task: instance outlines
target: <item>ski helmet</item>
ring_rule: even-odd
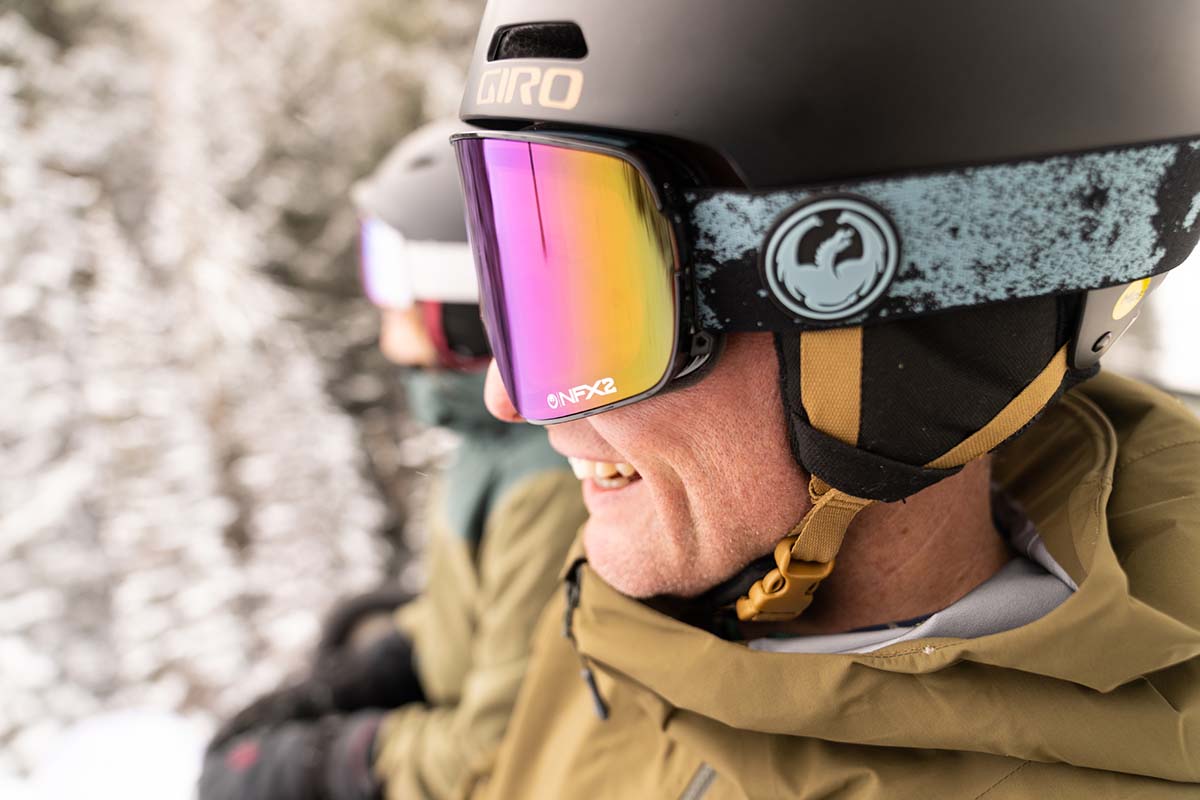
[[[538,386],[519,398],[549,422],[601,411],[668,389],[716,350],[711,342],[729,332],[770,331],[775,337],[792,453],[811,476],[812,508],[774,551],[775,567],[736,604],[741,619],[789,619],[804,610],[857,512],[876,501],[897,501],[937,482],[1016,435],[1067,387],[1094,374],[1100,357],[1134,320],[1141,299],[1195,250],[1200,231],[1200,71],[1200,4],[1186,0],[1134,5],[1118,0],[1017,0],[1004,4],[935,0],[882,4],[866,0],[664,0],[650,4],[626,0],[490,0],[484,16],[461,109],[462,119],[488,130],[456,140],[493,347],[511,395],[520,376],[507,354],[522,333],[504,306],[508,228],[518,225],[510,208],[498,222],[498,185],[525,182],[536,189],[549,170],[584,172],[547,154],[562,151],[620,160],[625,171],[612,180],[630,196],[629,253],[660,269],[665,261],[674,284],[646,281],[653,290],[677,298],[671,352],[625,397],[613,380],[546,394]],[[535,192],[545,258],[546,210]],[[528,169],[509,157],[528,149]]]

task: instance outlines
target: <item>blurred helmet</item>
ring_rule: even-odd
[[[435,346],[439,366],[469,370],[485,366],[489,354],[479,313],[477,283],[464,220],[464,203],[449,135],[470,128],[454,118],[429,123],[412,133],[396,146],[376,171],[354,188],[353,196],[361,217],[361,264],[364,289],[373,303],[383,309],[414,311]]]

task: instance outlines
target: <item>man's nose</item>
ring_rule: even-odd
[[[489,366],[485,381],[484,396],[485,405],[490,413],[501,421],[515,423],[524,421],[510,399],[499,373],[497,364],[493,358]]]

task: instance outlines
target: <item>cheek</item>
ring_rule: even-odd
[[[674,404],[677,417],[692,420],[690,441],[692,450],[703,463],[703,467],[729,479],[722,485],[738,487],[744,496],[754,495],[764,479],[776,489],[781,478],[789,483],[800,474],[792,456],[778,384],[778,367],[770,334],[732,336],[722,362],[704,382],[666,397]],[[688,414],[689,407],[700,413]]]
[[[771,551],[775,544],[790,531],[808,509],[807,476],[792,457],[778,382],[778,366],[770,334],[731,337],[723,369],[719,366],[712,376],[711,418],[703,444],[707,470],[716,480],[708,481],[704,492],[690,493],[703,541],[711,547],[714,577],[723,579],[755,558]]]
[[[637,597],[662,593],[693,596],[717,584],[759,556],[769,553],[807,511],[806,477],[791,456],[779,392],[774,348],[770,335],[735,335],[712,373],[693,386],[588,419],[588,428],[573,431],[579,445],[594,436],[632,462],[644,476],[640,488],[589,521],[584,533],[588,556],[596,570],[619,590]]]
[[[750,561],[771,551],[777,542],[787,534],[808,509],[807,476],[792,458],[781,408],[777,405],[748,402],[741,407],[745,415],[727,420],[707,473],[717,479],[703,483],[691,482],[691,486],[703,486],[701,491],[689,493],[702,543],[711,550],[713,577],[723,579]]]
[[[689,588],[700,591],[729,576],[753,559],[768,552],[801,519],[808,507],[807,476],[792,458],[779,392],[773,342],[765,335],[758,338],[744,337],[731,341],[722,363],[699,384],[646,402],[640,436],[631,438],[631,446],[646,452],[653,471],[651,482],[655,490],[657,517],[676,546],[686,546],[698,585]]]

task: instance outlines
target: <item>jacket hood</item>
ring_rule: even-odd
[[[682,739],[710,736],[722,727],[876,746],[981,752],[1177,780],[1200,781],[1200,596],[1196,579],[1200,550],[1200,424],[1177,400],[1125,379],[1105,375],[1073,391],[998,455],[995,476],[1032,517],[1050,553],[1078,584],[1078,592],[1033,624],[975,639],[920,639],[864,654],[827,655],[759,652],[691,627],[616,592],[583,564],[574,627],[579,650],[619,687],[628,688]]]

